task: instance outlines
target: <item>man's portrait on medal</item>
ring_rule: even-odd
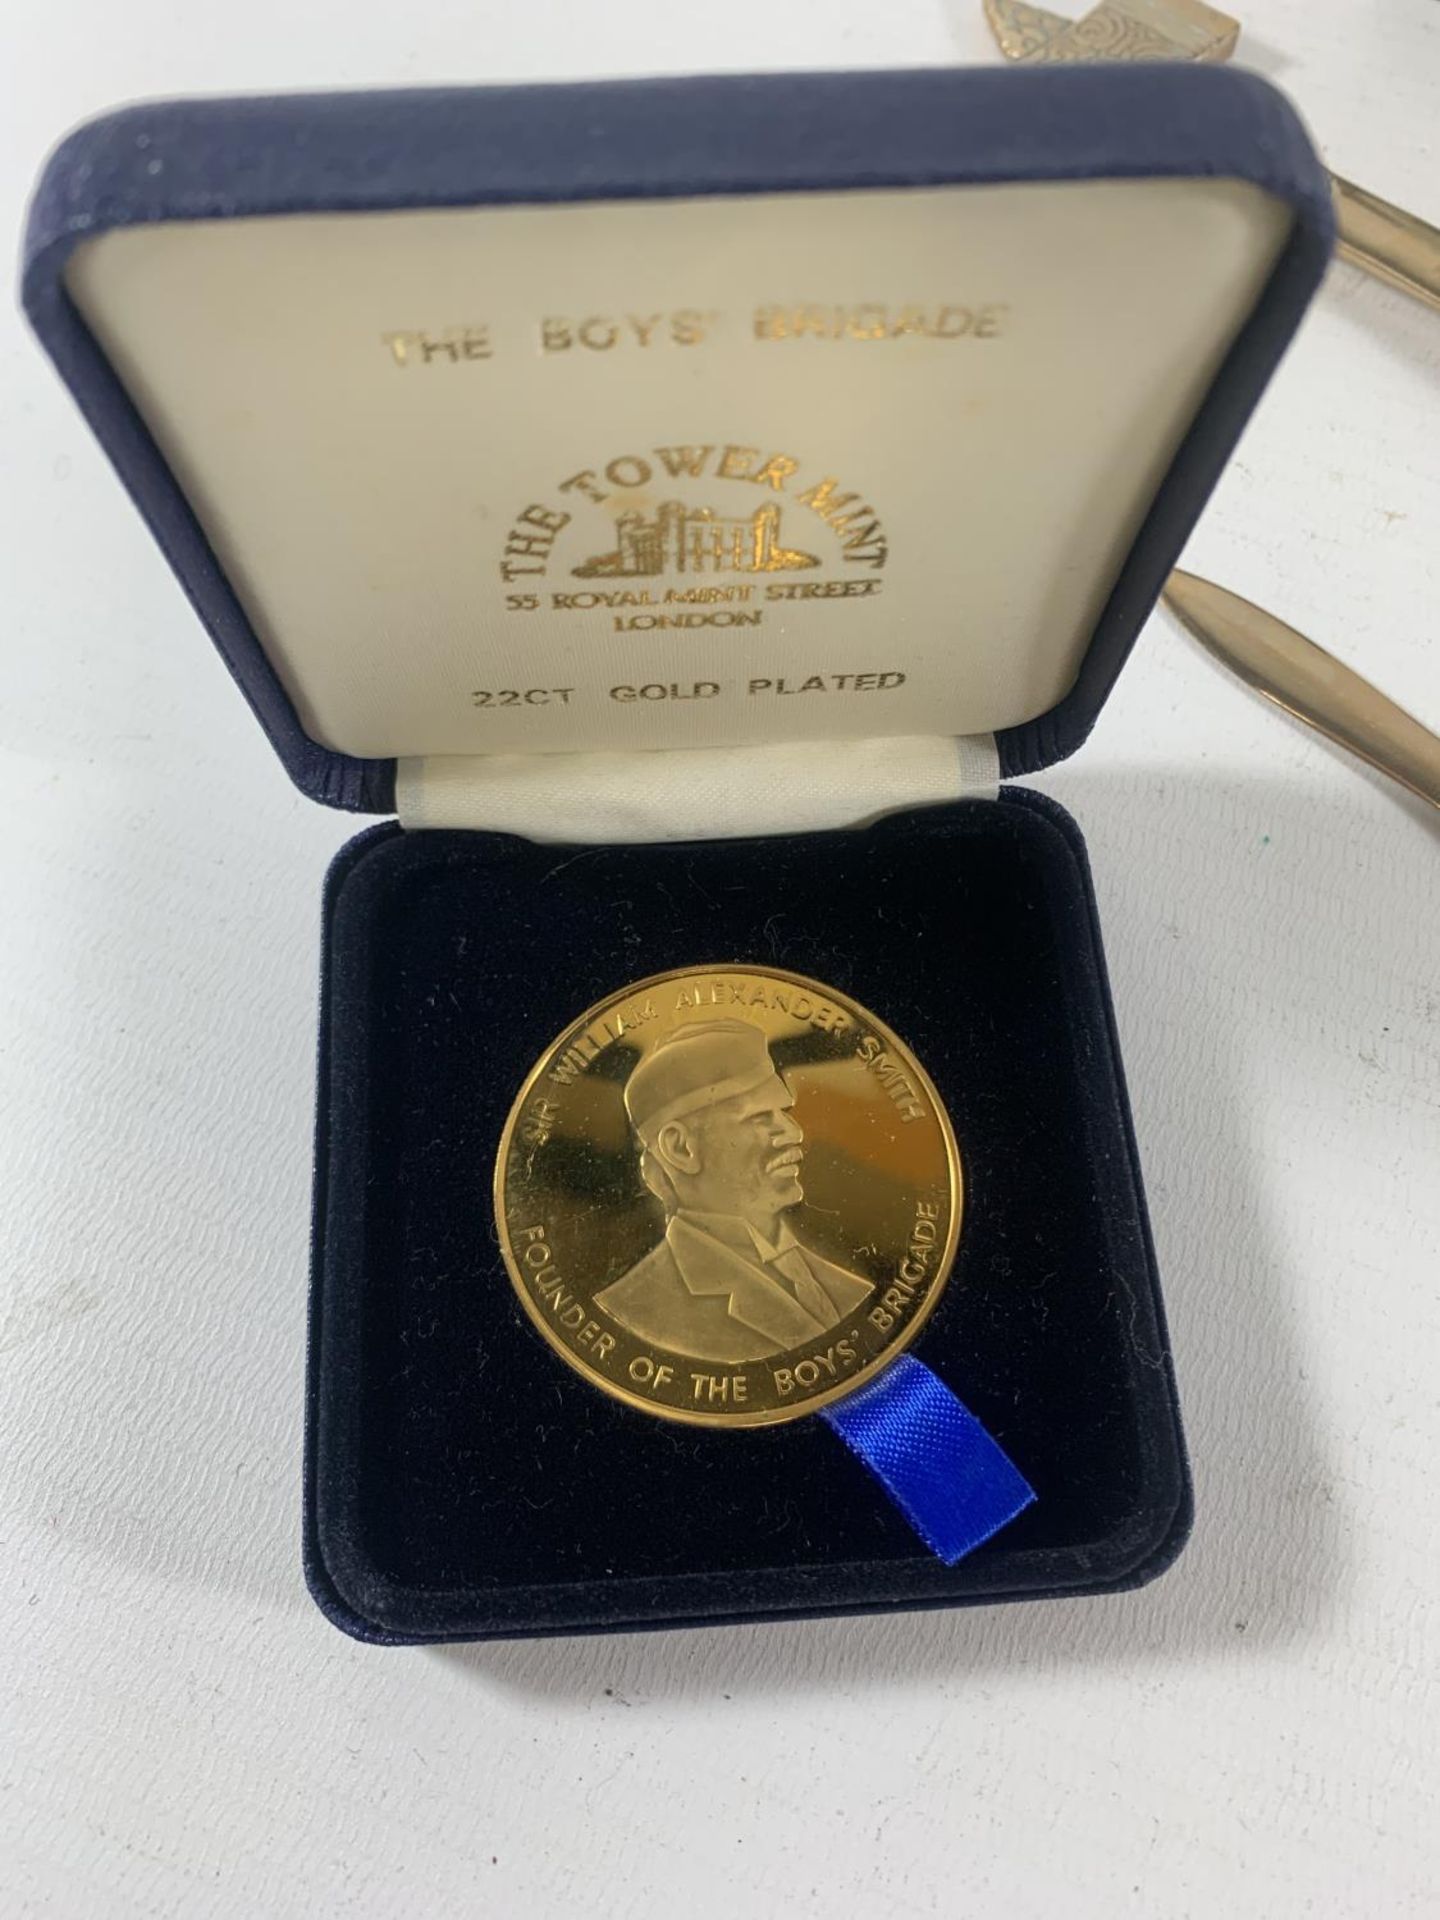
[[[634,1070],[625,1088],[625,1107],[639,1148],[642,1179],[665,1211],[664,1234],[655,1247],[596,1296],[596,1304],[635,1337],[667,1350],[719,1365],[766,1359],[828,1334],[861,1307],[874,1285],[827,1259],[799,1239],[789,1218],[802,1203],[803,1131],[793,1115],[794,1094],[775,1066],[761,1030],[741,1020],[720,1019],[687,1023],[657,1045]]]

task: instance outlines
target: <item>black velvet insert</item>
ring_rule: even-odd
[[[1081,840],[1066,814],[1032,793],[1010,790],[1000,800],[926,809],[859,831],[697,845],[553,848],[488,834],[373,830],[341,852],[327,893],[307,1491],[307,1559],[315,1596],[340,1626],[370,1639],[417,1640],[961,1602],[1129,1586],[1168,1565],[1188,1527],[1189,1492],[1158,1293]],[[744,962],[779,965],[825,980],[870,1008],[912,1044],[950,1107],[966,1166],[967,1194],[958,1265],[915,1350],[994,1432],[1037,1489],[1037,1505],[956,1569],[940,1567],[862,1467],[818,1417],[741,1433],[677,1427],[614,1403],[562,1364],[523,1317],[497,1252],[490,1195],[499,1132],[520,1082],[542,1049],[586,1006],[638,977],[665,969]]]

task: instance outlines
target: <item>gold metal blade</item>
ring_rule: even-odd
[[[1440,230],[1414,215],[1337,176],[1331,176],[1339,231],[1339,255],[1414,297],[1440,310]]]
[[[1188,632],[1212,654],[1254,690],[1429,803],[1440,808],[1440,738],[1321,647],[1258,606],[1208,580],[1177,570],[1171,574],[1161,597]]]

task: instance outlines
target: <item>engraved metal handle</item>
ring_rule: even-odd
[[[1338,248],[1341,257],[1416,298],[1440,310],[1440,231],[1425,221],[1338,176],[1331,175],[1339,233]]]
[[[1170,575],[1162,598],[1184,627],[1215,657],[1259,693],[1430,804],[1440,807],[1440,737],[1321,647],[1258,606],[1202,578],[1177,570]]]

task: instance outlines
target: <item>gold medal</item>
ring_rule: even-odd
[[[962,1213],[962,1172],[954,1132],[937,1091],[909,1048],[867,1010],[832,988],[780,969],[739,966],[669,972],[639,981],[583,1012],[544,1054],[521,1087],[502,1133],[493,1189],[503,1259],[525,1310],[550,1346],[598,1388],[658,1416],[712,1426],[769,1425],[811,1412],[868,1382],[913,1340],[942,1293],[953,1259]]]

